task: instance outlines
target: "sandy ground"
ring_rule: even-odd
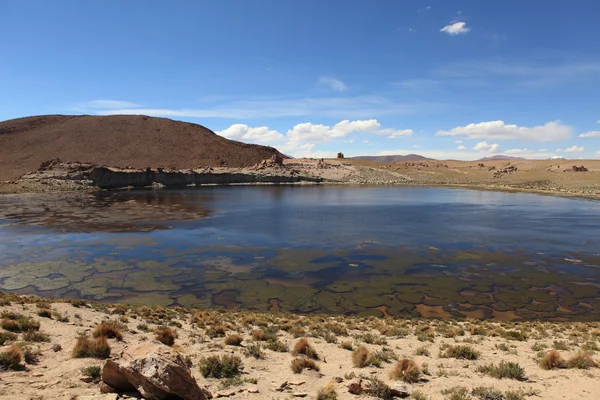
[[[335,386],[339,399],[358,399],[346,389],[351,374],[379,378],[391,386],[404,385],[416,397],[419,392],[427,399],[449,399],[450,395],[441,392],[459,386],[470,390],[480,385],[505,391],[519,391],[523,398],[551,400],[566,399],[597,399],[600,388],[600,368],[543,370],[538,363],[538,347],[544,347],[543,354],[555,344],[570,348],[561,352],[565,360],[585,346],[597,348],[600,343],[600,323],[559,323],[539,322],[505,323],[474,320],[461,321],[389,319],[290,315],[277,313],[264,314],[240,311],[207,311],[197,314],[198,310],[134,308],[116,314],[113,306],[94,304],[79,308],[67,303],[52,303],[50,308],[70,320],[63,322],[37,316],[40,308],[35,304],[13,302],[0,308],[0,312],[12,311],[31,316],[40,321],[41,331],[50,335],[50,342],[28,344],[42,351],[38,364],[26,364],[21,371],[0,371],[0,399],[90,399],[100,395],[97,383],[86,383],[81,380],[81,368],[103,364],[103,360],[87,358],[75,359],[70,356],[79,332],[91,332],[98,323],[108,319],[122,322],[124,340],[108,339],[115,357],[125,346],[153,339],[154,333],[140,330],[139,324],[147,324],[151,331],[160,324],[179,325],[174,348],[192,360],[191,370],[200,385],[208,388],[214,396],[232,391],[234,399],[289,399],[304,394],[307,398],[316,399],[317,391],[335,378],[340,378]],[[277,329],[277,338],[291,349],[298,340],[295,336],[309,335],[309,341],[320,355],[320,372],[305,370],[300,374],[294,374],[289,366],[294,357],[290,352],[274,352],[264,348],[264,359],[243,356],[245,348],[254,342],[252,332],[257,329]],[[351,341],[354,347],[363,345],[373,352],[387,347],[398,357],[413,359],[425,372],[417,383],[394,382],[388,375],[395,362],[361,368],[353,367],[351,351],[340,348],[341,341]],[[223,390],[222,380],[202,378],[198,365],[203,356],[232,354],[241,356],[244,367],[241,377],[256,379],[257,383],[246,383]],[[516,362],[524,369],[527,380],[497,379],[476,371],[477,367],[502,361]],[[480,352],[480,357],[474,361],[440,357],[440,349],[448,345],[465,344]],[[225,346],[223,337],[210,338],[207,334],[211,327],[223,325],[227,334],[238,333],[245,337],[242,346]],[[529,336],[525,341],[510,340],[504,332],[516,330]],[[285,381],[295,384],[287,391],[276,391]],[[386,343],[372,344],[366,333]],[[416,355],[419,348],[428,350],[429,355]],[[470,334],[476,329],[486,329],[486,334]],[[332,335],[327,342],[323,337],[323,329]],[[63,349],[55,352],[51,348],[58,343]],[[250,393],[245,389],[258,387],[258,393]],[[592,357],[598,360],[598,352],[592,351]],[[7,350],[8,342],[0,351]],[[255,341],[264,346],[265,341]]]

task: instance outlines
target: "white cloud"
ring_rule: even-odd
[[[455,140],[454,142],[455,144],[459,144],[463,143],[463,140]]]
[[[345,83],[338,79],[332,77],[324,76],[320,78],[319,79],[318,83],[321,85],[327,86],[328,87],[332,90],[339,92],[343,92],[348,90],[348,86]]]
[[[275,97],[253,98],[241,100],[235,100],[209,107],[172,109],[164,108],[139,108],[135,107],[119,108],[115,107],[95,108],[81,108],[76,111],[90,112],[97,115],[109,115],[113,114],[130,115],[146,115],[162,117],[191,118],[226,118],[237,119],[315,116],[322,116],[342,119],[351,116],[355,118],[371,118],[381,115],[399,115],[412,114],[424,111],[430,112],[443,108],[444,104],[415,101],[398,102],[387,97],[374,95],[366,96],[344,97],[282,98]]]
[[[461,22],[459,21],[450,24],[439,30],[442,32],[444,32],[450,35],[455,35],[464,34],[468,33],[471,29],[467,27],[465,22]]]
[[[275,130],[271,130],[265,126],[252,128],[247,125],[241,124],[235,124],[224,130],[215,132],[218,134],[227,138],[241,141],[262,144],[267,144],[277,142],[283,139],[283,135]]]
[[[473,147],[473,150],[489,153],[498,153],[500,150],[500,145],[498,144],[488,144],[487,142],[483,141],[484,142],[480,142]]]
[[[412,28],[408,28],[408,32],[411,33],[416,33],[417,31],[416,29]]]
[[[463,145],[461,145],[457,147],[457,150],[463,151],[467,149],[467,147]]]
[[[600,137],[600,131],[589,131],[579,135],[580,138],[593,138]]]
[[[436,133],[436,136],[465,136],[472,139],[512,139],[543,141],[556,141],[565,139],[571,137],[572,133],[572,127],[564,125],[559,121],[549,122],[542,126],[527,127],[523,127],[511,124],[507,125],[502,120],[494,121],[476,123],[472,123],[466,126],[456,127],[450,130],[446,131],[441,130]]]
[[[595,155],[595,156],[600,158],[600,150],[596,152]]]
[[[575,145],[571,146],[573,147],[562,149],[557,149],[556,152],[575,153],[580,153],[584,152],[585,148],[582,146],[583,147],[579,147]]]
[[[353,121],[345,120],[339,122],[333,126],[328,126],[320,124],[306,123],[298,124],[288,131],[286,135],[289,140],[290,144],[299,143],[305,143],[322,142],[327,141],[333,138],[339,138],[347,136],[350,133],[355,132],[374,135],[385,136],[389,138],[395,138],[412,135],[413,131],[409,129],[402,130],[398,130],[387,128],[382,129],[380,123],[375,119],[369,120],[357,120]]]

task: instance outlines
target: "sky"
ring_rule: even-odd
[[[519,0],[368,0],[216,0],[212,1],[98,0],[0,0],[0,120],[43,114],[145,114],[202,124],[223,136],[240,141],[270,145],[291,156],[330,157],[341,151],[347,156],[415,153],[439,159],[473,159],[500,154],[530,158],[600,158],[600,2],[596,0],[523,1]]]

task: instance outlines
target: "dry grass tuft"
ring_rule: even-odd
[[[309,359],[305,357],[299,357],[292,360],[291,364],[291,368],[294,373],[300,373],[305,369],[311,369],[316,371],[320,371],[320,369],[312,359]]]
[[[23,359],[23,355],[21,351],[17,345],[13,344],[9,349],[5,351],[0,353],[0,370],[17,369],[20,365]]]
[[[372,355],[370,351],[364,346],[360,346],[352,352],[352,361],[354,366],[360,368],[365,367],[369,365],[372,359]]]
[[[591,356],[590,352],[586,351],[580,351],[575,355],[571,357],[568,361],[569,368],[585,369],[594,368],[598,368],[598,364]]]
[[[243,340],[242,336],[241,336],[238,334],[233,334],[226,336],[224,342],[226,345],[235,346],[240,346]]]
[[[168,346],[173,346],[175,342],[175,340],[177,336],[176,332],[172,329],[168,327],[164,326],[157,328],[154,333],[155,333],[155,339]]]
[[[318,393],[317,394],[317,400],[337,400],[338,398],[335,385],[332,381],[330,383],[323,387],[319,389]]]
[[[91,339],[84,335],[78,337],[75,347],[72,352],[72,356],[75,358],[97,358],[104,359],[110,356],[111,349],[108,343],[107,338],[103,336],[93,339]]]
[[[311,359],[318,360],[319,356],[315,349],[309,343],[307,338],[300,338],[296,343],[292,351],[292,355],[296,356],[300,355],[304,355]]]
[[[540,362],[540,366],[544,369],[549,370],[559,368],[565,368],[566,364],[562,358],[561,353],[556,350],[549,350]]]
[[[96,338],[103,336],[107,338],[114,338],[120,341],[123,340],[123,334],[119,324],[113,321],[104,321],[97,325],[92,334],[93,337]]]
[[[402,380],[408,383],[413,383],[418,382],[421,376],[421,370],[417,364],[413,360],[409,359],[400,359],[396,364],[390,373],[390,378],[397,380]]]

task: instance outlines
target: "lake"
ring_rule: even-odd
[[[386,316],[497,318],[501,320],[532,319],[598,320],[600,316],[600,205],[599,201],[529,194],[428,187],[362,187],[318,186],[219,186],[184,189],[160,189],[87,193],[0,195],[0,290],[24,294],[152,305],[172,305]]]

